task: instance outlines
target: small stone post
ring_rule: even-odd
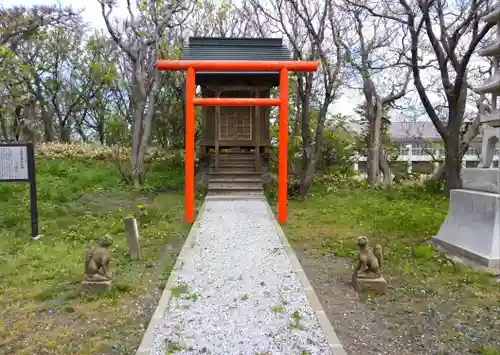
[[[408,154],[407,173],[410,174],[412,173],[412,164],[413,160],[412,155],[412,151],[413,147],[412,144],[407,144],[406,147],[408,150]]]
[[[137,222],[135,218],[131,216],[124,218],[124,227],[130,254],[131,260],[140,260],[141,256],[140,254],[139,237]]]

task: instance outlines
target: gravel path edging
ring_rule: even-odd
[[[200,217],[203,213],[205,209],[205,203],[203,203],[186,239],[170,274],[166,285],[163,291],[157,306],[144,334],[141,342],[135,354],[136,355],[149,355],[153,348],[153,342],[154,330],[162,321],[168,308],[171,297],[171,290],[175,285],[175,281],[177,280],[179,271],[181,268],[186,255],[188,251],[192,246],[194,237],[199,233],[200,227],[199,223],[200,221]]]
[[[311,284],[298,259],[286,236],[278,221],[274,218],[273,222],[281,240],[286,253],[292,265],[294,271],[298,277],[305,293],[317,318],[321,328],[328,342],[330,348],[333,355],[346,355],[346,353],[336,334],[334,329],[327,317],[325,312]],[[274,214],[268,202],[266,201],[267,208],[270,214],[274,216]]]
[[[276,219],[269,203],[265,201],[266,208],[271,216],[276,230],[279,236],[287,256],[299,280],[305,294],[312,308],[333,355],[346,355],[346,354],[313,288],[302,267],[281,226]],[[168,309],[172,293],[171,291],[177,280],[186,255],[193,245],[194,238],[199,234],[200,228],[200,221],[206,207],[205,202],[201,208],[179,254],[157,306],[140,343],[135,355],[150,355],[153,349],[154,331],[161,323]],[[226,199],[231,200],[231,198]]]

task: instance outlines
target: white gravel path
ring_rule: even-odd
[[[155,329],[152,355],[177,354],[207,354],[230,355],[234,354],[263,355],[296,355],[331,354],[328,344],[306,296],[283,248],[273,221],[274,216],[270,214],[264,200],[206,201],[205,210],[201,217],[200,229],[179,273],[175,289],[162,325]]]

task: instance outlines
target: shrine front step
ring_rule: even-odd
[[[207,193],[206,198],[209,199],[225,200],[244,199],[246,200],[251,199],[251,200],[256,199],[266,199],[262,190],[258,191],[258,190],[251,191],[245,190],[246,191],[230,190],[224,190],[214,191],[209,190]]]
[[[256,154],[252,152],[253,153],[239,153],[233,154],[221,153],[219,156],[219,160],[222,161],[251,161],[255,160]],[[215,154],[211,156],[214,160],[215,158]]]
[[[219,163],[219,167],[252,167],[256,166],[254,161],[246,160],[220,160]],[[211,163],[212,166],[215,166],[215,160],[212,160]]]
[[[256,152],[229,152],[227,153],[219,153],[219,159],[222,160],[254,160],[256,156]],[[212,160],[215,160],[216,154],[214,153],[210,153],[209,155]]]
[[[209,181],[225,180],[230,179],[235,181],[244,180],[258,180],[262,181],[262,173],[253,171],[249,172],[241,171],[235,171],[234,172],[232,168],[230,171],[224,172],[209,172]]]
[[[211,174],[217,172],[226,174],[243,173],[254,173],[255,171],[255,166],[253,165],[247,164],[249,165],[231,166],[220,166],[218,170],[216,172],[216,169],[214,165],[210,165],[210,169],[209,173]]]
[[[219,191],[223,190],[236,191],[263,191],[262,181],[249,181],[245,182],[239,181],[232,181],[228,179],[224,181],[215,181],[209,180],[208,189],[210,191]]]
[[[262,178],[259,173],[259,175],[252,175],[248,176],[247,174],[235,175],[237,174],[231,174],[232,176],[226,176],[230,174],[222,174],[223,175],[210,176],[209,178],[209,182],[212,183],[246,183],[251,184],[253,183],[262,184],[263,182]]]

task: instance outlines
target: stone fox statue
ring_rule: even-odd
[[[383,263],[383,259],[382,248],[379,244],[376,245],[374,250],[369,246],[367,237],[361,236],[357,240],[357,244],[359,248],[358,259],[358,263],[355,272],[355,276],[358,278],[377,278],[381,277],[381,268]]]
[[[87,251],[85,255],[84,266],[84,270],[85,276],[88,281],[108,281],[112,278],[110,274],[109,267],[110,256],[109,254],[108,247],[112,245],[113,241],[111,237],[105,236],[100,240],[98,248],[97,246]]]

